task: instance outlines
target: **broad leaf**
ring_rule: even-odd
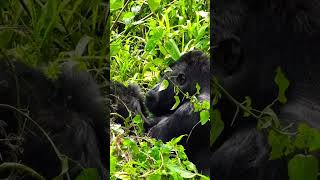
[[[124,1],[125,0],[110,0],[110,10],[111,12],[119,9],[123,7]]]
[[[319,166],[318,163],[319,163],[317,158],[311,155],[305,155],[297,154],[299,155],[295,155],[289,162],[288,165],[288,169],[289,179],[292,180],[317,180]]]
[[[221,119],[221,115],[219,111],[217,110],[213,110],[211,107],[210,111],[211,123],[210,140],[210,145],[214,144],[214,143],[222,132],[224,128],[224,123]]]
[[[159,92],[164,90],[168,88],[169,84],[168,80],[163,80],[160,85],[158,92],[159,90]]]
[[[201,125],[202,125],[206,124],[209,120],[210,118],[209,111],[207,110],[202,110],[200,113],[200,119]]]
[[[158,9],[156,8],[159,8],[161,0],[148,0],[148,4],[151,10],[154,12]]]

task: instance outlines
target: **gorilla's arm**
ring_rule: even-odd
[[[185,134],[189,134],[194,126],[199,122],[199,113],[197,113],[193,112],[193,105],[189,102],[185,102],[187,103],[182,104],[174,113],[168,116],[158,117],[156,118],[159,118],[159,123],[150,129],[149,134],[152,137],[163,140],[164,141],[168,141],[174,137]]]
[[[152,122],[159,122],[158,124],[152,127],[149,131],[150,136],[164,141],[168,141],[175,137],[177,137],[184,134],[188,134],[192,131],[191,135],[196,136],[199,138],[204,138],[209,139],[209,127],[207,124],[203,126],[199,124],[200,118],[199,112],[194,112],[193,104],[187,101],[180,105],[175,112],[167,116],[157,117]],[[210,98],[209,92],[204,89],[202,93],[198,96],[198,100],[201,102],[206,100],[207,102]]]

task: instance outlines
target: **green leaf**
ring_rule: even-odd
[[[200,113],[200,119],[201,125],[202,125],[206,124],[209,120],[210,119],[210,115],[208,110],[202,110]]]
[[[158,9],[156,8],[159,8],[161,1],[162,0],[148,0],[148,4],[151,10],[154,12]]]
[[[175,39],[170,39],[165,45],[165,47],[167,51],[171,56],[174,60],[178,60],[180,58],[181,54],[177,45],[174,40]]]
[[[153,33],[149,39],[148,40],[146,44],[145,49],[146,51],[150,52],[155,49],[156,45],[159,43],[160,43],[161,38],[162,38],[164,33],[164,29],[160,27],[153,29],[152,32]]]
[[[278,96],[279,102],[283,103],[283,104],[287,102],[287,97],[286,99],[285,93],[288,88],[290,83],[289,82],[285,75],[282,71],[280,67],[278,67],[276,71],[275,83],[277,84],[279,89],[278,94]]]
[[[180,102],[180,100],[179,96],[174,96],[175,102],[175,103],[171,109],[169,110],[174,110],[175,109],[179,106]]]
[[[141,117],[142,116],[138,114],[138,115],[135,116],[132,120],[133,123],[137,124],[141,124],[143,121]]]
[[[310,127],[306,124],[305,123],[301,123],[298,127],[298,132],[295,138],[294,144],[297,148],[305,150],[309,149],[309,151],[315,151],[320,149],[320,132],[316,129]]]
[[[111,12],[122,8],[124,4],[124,0],[110,0],[110,10]]]
[[[288,166],[288,171],[289,179],[292,180],[317,180],[318,172],[319,166],[318,168],[318,163],[319,163],[317,158],[311,155],[303,155],[300,154],[296,155],[289,161]]]
[[[112,155],[112,153],[110,153],[110,174],[114,174],[116,171],[118,163],[118,160],[116,156]]]
[[[289,154],[293,152],[294,150],[294,148],[292,144],[289,136],[284,134],[281,134],[273,130],[270,130],[268,137],[268,141],[271,147],[271,155],[270,159],[277,159],[281,157]]]
[[[319,151],[320,149],[320,134],[318,130],[314,135],[314,137],[310,143],[309,146],[309,150],[310,152]]]
[[[181,177],[186,178],[192,178],[196,176],[196,174],[183,168],[182,167],[172,163],[167,163],[167,166],[170,171],[178,173]]]
[[[134,18],[135,16],[136,15],[132,12],[126,12],[125,14],[124,12],[123,19],[124,23],[126,24],[130,24]]]
[[[178,137],[174,138],[170,140],[170,143],[175,144],[179,143],[183,137],[187,136],[185,135],[181,135]]]
[[[199,84],[197,82],[196,87],[196,94],[200,94],[200,90],[201,88]]]
[[[166,79],[162,81],[160,85],[158,92],[159,90],[159,92],[164,90],[168,88],[169,84],[168,79],[167,81]]]
[[[221,115],[219,111],[217,110],[213,110],[211,107],[210,110],[211,123],[210,140],[210,145],[214,144],[214,143],[222,132],[224,128],[224,123],[221,119]]]
[[[297,148],[302,149],[307,149],[311,141],[312,141],[314,132],[313,131],[309,126],[303,123],[298,125],[298,132],[295,138],[294,144]]]
[[[206,110],[209,110],[210,108],[210,102],[206,100],[202,102],[202,108]]]

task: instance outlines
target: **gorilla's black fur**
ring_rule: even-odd
[[[72,179],[79,173],[81,169],[90,167],[98,169],[102,176],[106,176],[106,170],[108,167],[108,122],[105,103],[100,93],[99,87],[88,73],[78,68],[77,63],[71,62],[64,63],[59,78],[55,81],[48,80],[40,71],[32,69],[18,62],[0,60],[0,104],[4,104],[9,105],[18,109],[22,109],[38,124],[45,130],[60,152],[70,158],[69,165],[69,173]],[[10,109],[0,106],[0,113],[1,119],[9,125],[6,128],[7,133],[22,134],[23,138],[21,148],[23,149],[22,153],[17,153],[18,161],[32,168],[46,178],[50,179],[58,175],[61,170],[61,165],[56,153],[48,140],[36,125],[19,113]],[[3,159],[6,161],[12,161],[12,159]]]
[[[116,122],[122,124],[123,124],[123,118],[126,118],[131,114],[132,115],[140,115],[144,122],[144,127],[146,131],[151,127],[154,125],[148,118],[145,117],[149,114],[148,113],[146,107],[144,103],[144,97],[141,92],[139,86],[131,84],[127,87],[120,83],[111,81],[110,86],[111,112],[114,112],[121,116],[122,116],[122,118],[118,118],[116,118]]]
[[[151,136],[165,141],[169,141],[174,137],[178,137],[179,135],[188,134],[193,130],[189,139],[188,142],[182,142],[185,146],[189,159],[195,163],[200,170],[207,170],[208,166],[209,140],[209,125],[202,126],[199,124],[196,126],[200,119],[198,113],[193,112],[193,106],[191,102],[183,97],[182,93],[179,93],[181,104],[174,110],[170,110],[175,103],[174,96],[175,95],[174,86],[175,86],[185,93],[187,92],[191,95],[196,92],[196,84],[200,84],[201,91],[197,98],[201,101],[205,100],[209,101],[210,97],[210,79],[208,78],[210,74],[210,66],[208,57],[199,51],[191,51],[183,55],[182,55],[180,59],[169,67],[173,70],[167,73],[163,78],[169,81],[169,85],[167,89],[160,91],[160,85],[149,91],[146,98],[146,104],[151,113],[155,114],[154,121],[159,123],[151,128],[149,132]]]
[[[276,67],[280,66],[285,73],[290,82],[290,86],[287,92],[288,102],[283,106],[276,107],[276,111],[280,118],[283,126],[293,123],[305,122],[316,128],[320,128],[320,101],[319,97],[320,87],[320,61],[320,52],[318,48],[320,44],[320,1],[313,0],[220,0],[212,3],[211,31],[212,55],[212,73],[219,81],[222,86],[238,101],[243,101],[245,96],[250,96],[253,102],[253,108],[262,109],[276,99],[278,90],[274,80]],[[264,145],[264,138],[258,138],[260,132],[256,132],[251,128],[255,127],[254,119],[244,120],[241,116],[236,119],[234,126],[230,126],[236,109],[233,103],[223,96],[218,105],[225,123],[225,129],[219,141],[222,146],[216,150],[212,157],[212,163],[211,174],[213,178],[227,180],[242,177],[245,173],[247,179],[288,179],[286,168],[281,169],[277,166],[270,166],[274,168],[265,168],[265,166],[275,162],[267,161],[268,157],[269,147]],[[239,146],[243,147],[242,152],[251,151],[251,153],[234,152]],[[241,136],[245,136],[244,140],[239,140]],[[257,154],[263,154],[267,157],[262,157]]]

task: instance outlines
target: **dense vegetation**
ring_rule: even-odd
[[[209,0],[179,0],[175,1],[167,0],[150,0],[146,1],[140,0],[129,1],[119,0],[110,0],[110,7],[111,13],[110,20],[111,24],[110,43],[110,68],[111,80],[119,82],[127,85],[131,83],[137,84],[141,87],[143,92],[145,92],[152,88],[159,80],[161,76],[161,72],[165,71],[171,63],[175,62],[183,53],[194,49],[198,49],[209,53]],[[124,127],[111,123],[111,167],[110,171],[111,175],[111,179],[160,179],[164,178],[173,179],[196,178],[200,177],[204,179],[209,179],[197,171],[195,165],[190,162],[184,151],[184,147],[178,144],[182,137],[178,137],[166,143],[149,138],[143,133],[142,118],[138,116],[130,117],[125,118],[130,122]],[[130,133],[130,129],[135,129],[134,134]]]

